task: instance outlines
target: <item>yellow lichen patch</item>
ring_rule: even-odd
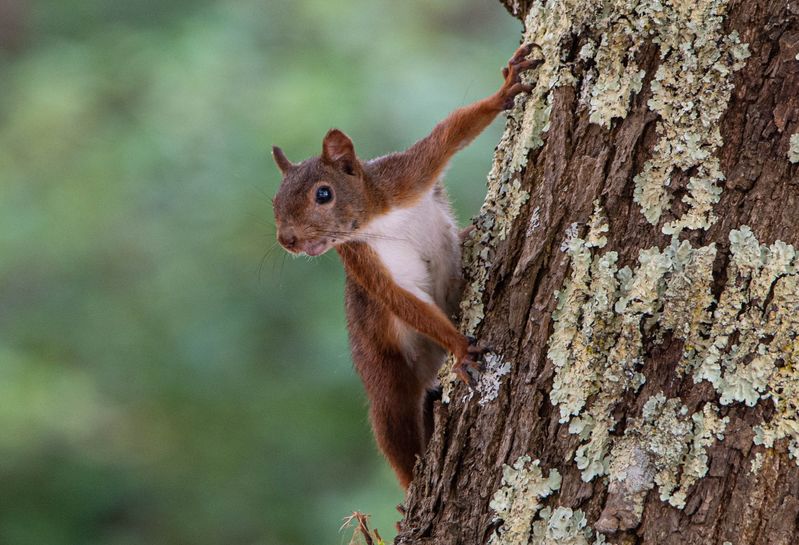
[[[659,139],[653,150],[651,158],[635,178],[634,200],[642,206],[643,213],[649,222],[657,225],[662,214],[669,206],[671,197],[668,191],[674,169],[686,170],[696,167],[697,173],[688,181],[688,194],[682,199],[689,207],[684,214],[662,227],[665,234],[677,234],[684,229],[705,229],[716,221],[711,208],[718,201],[721,190],[716,184],[725,178],[714,155],[722,143],[719,128],[719,121],[727,106],[733,86],[730,80],[731,73],[742,68],[749,53],[746,45],[740,43],[737,33],[723,34],[722,22],[727,6],[727,0],[705,0],[697,2],[644,2],[640,9],[660,50],[662,61],[651,84],[652,96],[647,105],[661,116],[656,128]]]
[[[525,455],[520,457],[512,466],[504,465],[501,487],[495,492],[489,505],[496,513],[496,519],[501,519],[504,523],[490,536],[489,545],[515,545],[528,543],[531,532],[531,524],[542,505],[540,501],[560,488],[561,477],[557,469],[552,469],[546,478],[542,473],[539,460],[531,461],[530,457]]]

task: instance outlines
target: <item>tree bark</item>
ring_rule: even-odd
[[[504,0],[508,10],[526,22],[524,41],[538,42],[545,62],[535,75],[536,89],[512,110],[489,177],[487,198],[464,253],[467,282],[461,326],[492,348],[486,371],[475,392],[443,375],[446,403],[437,404],[435,433],[424,457],[417,465],[396,544],[560,543],[789,545],[799,543],[799,337],[799,258],[799,164],[792,162],[792,136],[799,132],[799,2],[754,0],[640,1]]]

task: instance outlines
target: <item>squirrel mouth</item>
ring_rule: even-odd
[[[308,256],[314,257],[320,255],[325,252],[328,248],[328,240],[318,240],[320,241],[310,242],[306,243],[303,250]]]

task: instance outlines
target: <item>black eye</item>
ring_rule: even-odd
[[[320,186],[316,191],[315,199],[318,204],[324,204],[329,202],[332,200],[333,194],[332,188],[328,186]]]

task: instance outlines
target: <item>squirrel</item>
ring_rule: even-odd
[[[406,150],[363,162],[357,157],[351,139],[339,129],[332,129],[324,136],[321,155],[294,165],[279,147],[273,147],[273,156],[283,178],[273,202],[278,241],[289,253],[317,256],[335,247],[346,271],[345,302],[348,329],[353,362],[367,393],[371,423],[378,446],[392,466],[403,489],[409,486],[416,458],[422,455],[433,431],[432,403],[437,385],[437,375],[448,351],[456,357],[455,374],[472,386],[485,350],[458,330],[449,317],[455,314],[462,286],[460,240],[446,192],[440,180],[450,158],[482,132],[499,113],[512,107],[516,96],[533,88],[521,82],[520,73],[541,64],[541,60],[526,60],[534,44],[520,46],[502,71],[504,80],[497,93],[454,111],[425,137]]]

